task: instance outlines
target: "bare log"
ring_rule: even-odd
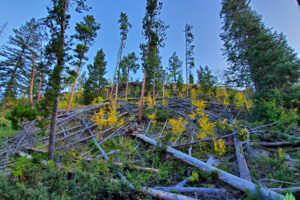
[[[167,147],[166,151],[171,154],[175,157],[185,162],[201,169],[202,169],[207,172],[216,171],[218,172],[218,178],[223,181],[244,192],[248,190],[252,193],[254,194],[257,192],[256,185],[249,181],[245,180],[226,172],[199,160],[182,152],[175,149],[171,147]],[[268,189],[262,187],[260,190],[261,195],[265,198],[268,199],[268,198],[276,200],[285,198],[283,196]],[[143,135],[140,134],[134,135],[139,139],[156,146],[157,142],[154,140]]]
[[[186,183],[187,183],[194,177],[192,176],[189,177],[180,182],[176,185],[174,186],[177,187],[182,187],[186,185]]]
[[[252,182],[249,169],[244,155],[241,141],[235,136],[234,139],[234,144],[236,156],[238,164],[240,175],[240,177],[250,182]]]
[[[298,147],[300,146],[300,142],[259,142],[257,143],[261,146],[268,147],[289,147],[287,146],[292,147]]]
[[[165,192],[151,188],[143,187],[142,189],[141,187],[141,191],[147,194],[148,194],[153,197],[158,199],[169,200],[194,200],[196,199],[192,198],[177,194],[166,192]]]
[[[272,190],[277,192],[284,191],[296,192],[300,192],[300,185],[299,187],[295,187],[283,188],[269,188]]]
[[[158,169],[143,167],[139,166],[129,166],[129,168],[135,169],[141,171],[146,171],[156,173],[160,172],[159,171]],[[113,164],[119,166],[123,166],[123,163],[118,162],[114,162]]]
[[[154,189],[161,190],[161,191],[170,192],[175,191],[173,192],[188,193],[207,194],[211,194],[222,193],[226,192],[226,190],[221,188],[206,188],[188,187],[180,187],[177,186],[173,187],[154,187]]]

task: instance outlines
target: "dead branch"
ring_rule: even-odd
[[[144,167],[138,166],[128,166],[131,168],[142,171],[147,171],[155,173],[157,173],[160,171],[157,169]],[[118,162],[114,162],[113,164],[119,166],[123,166],[123,163]]]

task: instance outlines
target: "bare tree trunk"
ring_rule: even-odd
[[[71,108],[71,105],[75,89],[76,84],[80,69],[80,66],[82,61],[80,61],[80,64],[79,64],[77,69],[76,76],[73,83],[72,89],[68,103],[66,110],[66,113],[70,113],[69,112]]]
[[[32,65],[33,63],[31,76],[30,91],[30,99],[31,107],[33,107],[33,87],[34,83],[35,71],[35,56],[33,53],[32,60]]]
[[[126,82],[126,102],[128,99],[128,87],[129,73],[129,68],[128,68]]]
[[[7,22],[1,27],[0,31],[0,35],[1,35],[7,26],[8,23]]]
[[[119,74],[119,70],[122,56],[122,52],[123,44],[124,40],[122,38],[120,49],[119,61],[117,67],[117,74],[116,85],[115,98],[115,102],[117,102],[118,94],[118,88]]]
[[[153,79],[153,92],[152,96],[154,97],[152,97],[154,102],[155,97],[155,76]]]
[[[188,88],[189,90],[188,85],[189,85],[188,82],[188,66],[187,51],[187,40],[186,43],[186,98],[188,98]]]
[[[144,76],[142,88],[141,97],[140,103],[139,116],[139,121],[141,121],[142,115],[143,106],[144,100],[145,87],[146,83],[146,68],[144,71]]]
[[[40,102],[41,92],[43,78],[42,75],[41,75],[39,83],[39,85],[37,97],[37,103],[39,103]]]
[[[117,58],[117,62],[114,75],[113,80],[113,81],[110,94],[110,98],[114,97],[113,96],[113,93],[115,81],[117,72],[118,64],[119,66],[118,59],[120,52],[120,48],[118,54]]]
[[[165,92],[165,87],[164,83],[165,85],[164,80],[163,78],[162,89],[163,95],[162,93],[164,99],[165,94],[164,96]]]

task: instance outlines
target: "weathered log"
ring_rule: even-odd
[[[57,124],[60,124],[70,120],[76,117],[81,114],[91,111],[95,110],[102,107],[107,106],[111,104],[111,102],[106,102],[104,103],[103,103],[99,105],[83,109],[73,114],[72,114],[65,118],[57,120]]]
[[[221,188],[206,188],[188,187],[180,187],[177,186],[173,187],[154,187],[154,189],[161,190],[161,191],[170,192],[175,191],[173,192],[188,193],[207,194],[211,194],[222,193],[226,192],[226,190]]]
[[[295,187],[283,188],[268,188],[270,189],[277,192],[284,191],[296,192],[300,192],[300,185],[299,187]]]
[[[171,154],[175,157],[185,162],[201,169],[207,172],[216,171],[218,172],[218,178],[223,181],[244,192],[248,190],[251,193],[255,194],[257,191],[256,185],[248,181],[233,175],[208,164],[204,162],[175,149],[171,147],[167,147],[166,151]],[[268,198],[276,200],[281,199],[285,198],[281,195],[266,188],[261,187],[260,191],[261,195],[265,198],[268,199]],[[146,142],[156,146],[157,142],[154,140],[143,135],[137,133],[136,137]]]
[[[241,141],[235,136],[234,139],[234,144],[236,156],[238,164],[240,175],[240,177],[250,182],[252,182],[251,175],[250,177],[250,172],[245,158]]]
[[[193,177],[194,176],[191,176],[187,178],[180,182],[176,185],[174,186],[177,187],[182,187],[186,185]]]
[[[257,143],[261,146],[268,147],[298,147],[300,146],[300,142],[259,142]]]
[[[161,190],[157,190],[153,188],[144,187],[140,189],[142,190],[141,191],[147,194],[148,194],[153,197],[158,199],[169,200],[194,200],[196,199],[188,197],[181,195],[172,193],[160,191]]]

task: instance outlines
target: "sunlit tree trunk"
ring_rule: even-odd
[[[115,98],[115,102],[117,102],[118,94],[118,86],[119,74],[119,70],[122,56],[122,52],[123,44],[124,40],[122,39],[121,43],[120,50],[119,60],[117,68],[117,74],[116,85]]]
[[[32,69],[31,77],[30,90],[30,99],[31,107],[33,107],[33,89],[35,74],[35,56],[33,53],[32,60],[32,66],[33,64]]]
[[[126,102],[128,99],[128,88],[129,74],[129,68],[128,68],[126,80]]]

